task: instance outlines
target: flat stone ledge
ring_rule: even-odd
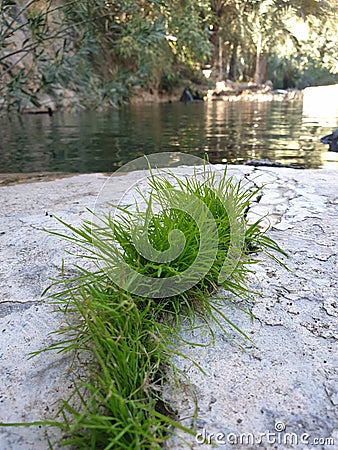
[[[298,170],[282,168],[258,168],[247,166],[230,166],[228,173],[264,186],[260,200],[250,210],[250,220],[267,213],[272,227],[269,233],[291,256],[287,263],[292,272],[287,272],[276,264],[263,258],[252,280],[252,287],[262,292],[262,297],[257,297],[253,311],[257,318],[251,323],[246,316],[228,305],[223,310],[253,339],[254,345],[241,341],[248,351],[243,352],[217,330],[214,344],[204,348],[187,346],[184,350],[208,372],[206,376],[183,360],[177,358],[176,362],[191,382],[178,392],[169,385],[166,394],[178,411],[184,425],[192,426],[193,403],[190,388],[194,387],[199,403],[198,432],[240,435],[273,432],[277,422],[283,422],[288,433],[308,433],[312,438],[334,438],[336,444],[311,445],[297,448],[338,449],[338,274],[337,220],[338,213],[337,172],[326,170]],[[0,354],[1,359],[0,422],[31,421],[52,418],[57,408],[57,400],[68,396],[71,391],[74,374],[68,371],[69,359],[53,353],[46,353],[29,360],[27,355],[52,343],[54,338],[48,333],[60,327],[63,317],[49,312],[51,308],[41,297],[41,293],[50,283],[49,279],[60,276],[62,257],[70,271],[73,258],[64,253],[68,244],[43,230],[64,231],[53,216],[57,216],[75,226],[90,215],[86,208],[93,209],[99,192],[108,176],[101,174],[87,174],[52,180],[0,186],[0,258]],[[46,430],[37,427],[0,429],[0,448],[11,450],[48,449]],[[101,195],[98,206],[103,208],[106,201],[118,201],[135,175],[131,173],[117,178],[110,199]],[[193,439],[185,443],[173,437],[167,444],[167,449],[212,448]],[[194,333],[181,330],[186,339],[206,344],[209,338],[204,331]],[[61,437],[59,430],[47,430],[55,449]],[[264,441],[258,448],[291,449],[282,443],[269,444]],[[250,447],[238,445],[230,448],[256,449],[256,444]],[[221,443],[215,448],[228,448]]]

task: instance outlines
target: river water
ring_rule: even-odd
[[[211,163],[228,163],[243,164],[249,159],[269,158],[271,161],[294,165],[301,165],[307,168],[327,168],[338,169],[338,153],[328,152],[327,146],[320,143],[320,137],[331,132],[338,124],[338,115],[325,117],[325,111],[318,115],[315,107],[306,112],[302,101],[286,102],[282,101],[264,102],[233,102],[216,101],[185,104],[179,103],[129,106],[106,112],[55,113],[52,117],[45,115],[3,116],[0,120],[0,173],[51,172],[110,172],[136,157],[157,152],[180,151],[202,157],[206,152]]]

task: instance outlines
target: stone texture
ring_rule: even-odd
[[[205,329],[182,330],[182,336],[189,341],[198,342],[205,347],[184,346],[180,349],[198,362],[207,374],[200,371],[186,359],[176,358],[176,366],[182,370],[180,386],[168,385],[166,395],[178,411],[182,424],[190,427],[193,423],[195,393],[198,403],[197,433],[224,433],[215,448],[259,449],[338,449],[338,358],[337,233],[338,203],[336,172],[324,170],[301,170],[231,166],[229,173],[264,187],[250,211],[249,220],[266,213],[271,227],[269,233],[291,257],[286,261],[290,271],[263,257],[251,281],[251,287],[263,295],[255,297],[253,322],[239,310],[225,301],[222,311],[248,334],[253,342],[240,339],[229,329],[234,341],[215,328],[215,340],[210,346],[210,336]],[[93,209],[98,194],[107,176],[100,174],[90,174],[61,179],[0,187],[0,377],[0,422],[34,421],[53,417],[58,407],[58,399],[67,397],[72,390],[76,369],[69,371],[70,359],[52,352],[42,354],[32,359],[27,359],[30,352],[41,349],[55,341],[56,337],[48,333],[60,327],[63,317],[56,313],[50,315],[51,307],[40,294],[50,283],[49,278],[61,275],[61,258],[65,258],[65,269],[71,271],[74,257],[64,252],[70,246],[56,236],[45,233],[45,229],[64,232],[63,227],[54,219],[54,215],[74,225],[89,217],[86,207]],[[0,428],[0,450],[44,450],[48,448],[46,432],[56,450],[61,436],[59,431],[36,427]],[[135,174],[117,177],[109,196],[99,196],[99,207],[104,207],[105,202],[120,199]],[[167,444],[167,449],[213,448],[201,442],[204,434],[197,434],[197,438],[185,436],[186,442],[172,437]],[[257,440],[262,433],[275,433],[252,444],[232,444],[225,439],[236,439],[242,434],[244,439],[250,432]],[[283,441],[286,433],[295,434],[299,441],[304,433],[309,435],[308,442],[293,446]],[[285,433],[277,433],[275,427],[280,427],[285,425]],[[244,352],[238,347],[238,342],[246,348]],[[320,438],[322,443],[315,445],[314,440]]]
[[[249,175],[258,183],[267,183],[260,201],[252,209],[251,214],[268,213],[272,227],[268,234],[291,256],[286,262],[291,271],[283,270],[278,264],[263,258],[251,283],[252,288],[262,293],[262,297],[256,296],[253,308],[254,321],[250,322],[247,316],[229,305],[222,306],[222,312],[232,319],[253,341],[252,345],[242,339],[234,338],[246,348],[245,352],[229,341],[220,330],[214,329],[215,343],[206,347],[183,346],[180,350],[198,363],[206,372],[206,376],[186,360],[177,357],[176,365],[190,382],[183,388],[168,387],[167,397],[178,411],[184,425],[192,427],[195,404],[191,391],[195,391],[198,401],[198,415],[195,438],[186,438],[186,443],[174,437],[167,444],[166,449],[201,449],[212,448],[207,442],[212,441],[216,448],[254,449],[258,448],[273,449],[295,448],[302,449],[338,449],[338,409],[337,405],[338,373],[338,275],[337,216],[336,172],[281,169],[260,169]],[[207,344],[210,337],[199,329],[198,333],[181,330],[185,340]],[[216,440],[217,433],[222,433]]]

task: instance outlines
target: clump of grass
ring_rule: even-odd
[[[246,336],[230,319],[220,312],[212,296],[220,286],[241,299],[248,299],[252,293],[246,283],[255,261],[253,253],[264,252],[276,259],[272,252],[285,255],[282,249],[260,229],[260,220],[250,226],[245,222],[246,213],[257,190],[248,188],[226,176],[226,172],[218,179],[214,173],[207,173],[200,179],[196,173],[191,177],[180,178],[171,173],[161,176],[151,174],[148,194],[138,191],[144,206],[117,208],[115,214],[94,215],[95,224],[87,220],[79,230],[61,221],[72,233],[64,237],[87,251],[87,257],[94,261],[96,269],[92,271],[76,266],[79,273],[76,279],[55,281],[57,285],[66,285],[52,296],[56,305],[72,319],[58,332],[61,341],[49,348],[65,352],[85,353],[90,355],[87,381],[78,385],[72,398],[65,401],[60,411],[62,420],[52,422],[66,432],[67,438],[62,444],[75,444],[77,449],[157,449],[170,435],[169,430],[171,426],[193,433],[180,425],[175,414],[162,398],[161,394],[171,360],[182,317],[191,317],[198,312],[207,322],[213,321],[226,332],[226,324]],[[188,271],[194,264],[198,274]]]
[[[180,178],[171,173],[163,173],[159,176],[152,175],[149,184],[149,192],[138,191],[144,207],[133,210],[129,207],[119,208],[115,214],[108,214],[98,217],[99,223],[94,225],[88,222],[85,226],[86,238],[90,236],[94,245],[94,257],[99,257],[105,270],[116,283],[130,292],[154,299],[155,305],[166,303],[178,316],[192,306],[210,314],[210,296],[221,286],[236,296],[246,300],[250,295],[250,290],[247,285],[248,276],[252,271],[251,267],[256,261],[252,255],[263,252],[275,259],[274,253],[286,255],[278,244],[268,237],[265,230],[260,228],[261,218],[249,226],[245,220],[252,198],[257,195],[259,188],[252,189],[244,186],[241,181],[235,183],[232,178],[226,176],[226,171],[219,178],[214,171],[205,172],[200,179],[196,173],[191,177]]]
[[[72,444],[81,449],[137,449],[158,448],[163,441],[167,430],[158,411],[160,386],[164,375],[164,369],[168,361],[168,353],[160,327],[154,315],[150,302],[144,302],[141,309],[129,294],[110,286],[108,280],[104,277],[86,275],[86,284],[79,288],[68,304],[78,317],[78,321],[72,321],[69,326],[60,331],[61,335],[67,336],[67,340],[53,346],[64,351],[74,351],[91,355],[87,381],[76,388],[76,408],[72,403],[73,398],[65,401],[61,410],[63,421],[58,424],[69,436],[62,444],[67,445]],[[61,300],[60,306],[65,303]]]

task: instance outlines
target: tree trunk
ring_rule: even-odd
[[[236,74],[237,56],[237,52],[238,44],[236,41],[232,46],[231,51],[231,55],[229,65],[228,78],[231,80],[235,80],[236,78]]]
[[[256,56],[256,66],[254,78],[254,82],[259,85],[266,83],[267,79],[267,70],[268,54],[269,53],[265,52]]]
[[[257,43],[256,54],[256,61],[254,79],[254,83],[259,84],[260,84],[260,68],[261,52],[262,36],[260,32],[259,34]]]
[[[220,82],[221,81],[223,80],[223,41],[220,33],[219,32],[218,47],[218,58],[219,74],[218,78]]]
[[[254,78],[254,82],[259,85],[264,84],[267,80],[267,69],[268,53],[262,49],[262,37],[261,32],[258,37],[257,47],[256,54],[256,62]]]

